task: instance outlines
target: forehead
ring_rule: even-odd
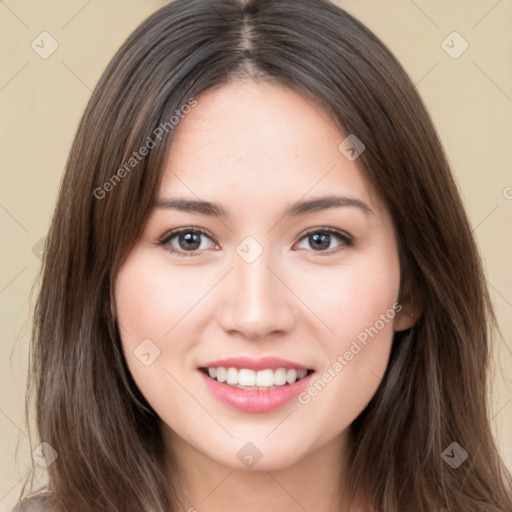
[[[337,129],[333,122],[319,104],[282,85],[247,80],[233,82],[208,91],[197,98],[197,105],[182,119],[176,128],[168,153],[159,197],[171,194],[192,194],[202,198],[222,198],[243,200],[256,206],[265,201],[288,199],[294,201],[308,195],[324,195],[336,192],[357,197],[376,206],[376,195],[358,167],[357,161],[350,161],[338,147],[346,136]]]

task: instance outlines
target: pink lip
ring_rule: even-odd
[[[228,367],[253,369],[253,370],[276,369],[280,368],[291,369],[306,370],[311,369],[301,364],[291,361],[279,358],[269,356],[258,359],[247,357],[238,357],[212,361],[205,363],[199,367],[205,368],[218,367],[223,367],[228,368]]]
[[[214,395],[223,403],[235,409],[245,412],[260,413],[265,412],[269,412],[283,406],[294,398],[308,386],[311,380],[313,373],[294,383],[282,386],[274,389],[264,390],[246,390],[233,387],[224,383],[220,383],[199,370],[198,373],[209,390]],[[224,366],[215,364],[214,366]]]

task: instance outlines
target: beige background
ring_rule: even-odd
[[[1,321],[0,372],[0,512],[9,511],[17,499],[21,480],[27,473],[31,455],[24,418],[24,399],[32,300],[29,293],[40,266],[38,243],[45,236],[65,162],[79,119],[94,86],[114,52],[137,25],[165,2],[150,1],[5,1],[0,3],[2,62],[0,69],[1,149],[0,228],[0,309]],[[418,0],[380,1],[358,0],[339,3],[379,35],[401,61],[418,87],[436,124],[461,191],[485,262],[487,277],[504,339],[498,343],[496,358],[500,363],[493,388],[492,421],[506,463],[512,468],[512,285],[510,266],[512,251],[512,65],[512,0],[475,1],[471,0],[443,1]],[[44,60],[30,45],[45,30],[59,43],[57,50]],[[452,58],[444,50],[441,43],[456,30],[470,46],[457,58]],[[462,48],[463,40],[451,35],[445,44],[452,53]]]

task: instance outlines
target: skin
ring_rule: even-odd
[[[135,381],[160,418],[168,454],[173,454],[180,470],[180,487],[185,506],[204,512],[230,510],[303,511],[362,510],[355,504],[349,509],[343,499],[349,427],[374,395],[387,366],[394,331],[410,328],[413,323],[407,291],[399,298],[400,270],[396,235],[392,220],[359,169],[357,160],[351,161],[337,148],[345,138],[318,104],[282,86],[249,80],[233,82],[200,95],[197,106],[179,122],[169,153],[158,198],[177,196],[219,202],[228,215],[224,219],[166,208],[154,209],[138,244],[127,257],[115,280],[116,308],[126,360]],[[209,392],[196,369],[208,360],[234,356],[276,356],[301,363],[321,374],[346,352],[359,333],[373,324],[398,301],[403,307],[307,405],[294,400],[273,412],[249,413],[230,409]],[[337,207],[295,217],[283,217],[285,209],[297,201],[333,194],[353,197],[369,205],[371,215],[355,207]],[[172,230],[185,227],[202,228],[208,233],[192,251],[178,236],[164,246],[155,243]],[[328,227],[350,235],[356,242],[350,247],[334,235],[318,250],[305,231]],[[247,235],[254,238],[264,252],[250,264],[235,251]],[[143,339],[151,339],[161,354],[147,367],[133,353]],[[238,459],[237,452],[250,441],[263,455],[250,469]]]

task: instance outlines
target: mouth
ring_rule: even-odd
[[[313,373],[314,369],[294,368],[267,368],[256,370],[249,368],[244,368],[217,366],[209,366],[207,367],[199,367],[198,370],[211,379],[219,383],[238,389],[254,391],[264,391],[277,389],[292,385],[304,379]]]
[[[314,370],[300,363],[274,356],[268,356],[256,359],[252,357],[241,356],[205,362],[197,368],[197,373],[203,382],[207,391],[223,404],[233,409],[248,413],[267,413],[278,409],[291,402],[310,384]]]

